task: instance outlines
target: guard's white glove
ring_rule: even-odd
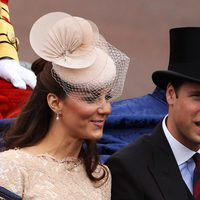
[[[19,64],[16,60],[7,58],[5,58],[0,60],[0,77],[6,80],[11,82],[13,85],[14,86],[21,89],[26,89],[26,85],[29,85],[32,89],[35,87],[36,83],[36,77],[34,73],[30,70],[25,68]]]

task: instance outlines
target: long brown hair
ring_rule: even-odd
[[[31,95],[30,98],[20,114],[5,135],[6,147],[8,149],[21,148],[31,146],[37,143],[45,137],[49,129],[53,115],[52,111],[48,105],[47,100],[47,93],[53,93],[62,100],[66,99],[66,94],[63,90],[61,86],[54,80],[51,74],[52,63],[46,61],[40,58],[32,63],[32,69],[37,76],[37,82],[36,86]],[[83,159],[86,171],[89,178],[93,181],[102,180],[100,179],[104,178],[105,173],[99,178],[93,176],[93,173],[97,167],[99,162],[99,157],[97,151],[96,141],[86,140],[82,148],[79,156]]]

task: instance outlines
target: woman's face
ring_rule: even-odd
[[[106,100],[109,99],[109,90],[105,90],[97,95],[98,96],[91,96],[91,93],[89,93],[83,97],[81,97],[81,101],[76,99],[71,96],[66,97],[64,101],[61,102],[62,110],[61,109],[62,114],[60,116],[59,122],[67,132],[70,137],[80,139],[90,139],[95,140],[101,138],[103,133],[103,128],[105,121],[107,117],[110,113],[111,111],[111,107],[110,103]]]

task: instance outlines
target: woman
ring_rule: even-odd
[[[99,162],[96,146],[96,141],[102,136],[104,123],[108,115],[111,111],[110,100],[117,97],[121,94],[129,62],[129,58],[111,45],[100,35],[95,24],[83,18],[71,16],[65,13],[57,12],[46,14],[34,23],[30,33],[30,42],[33,49],[41,58],[35,61],[32,66],[37,76],[37,84],[27,104],[9,131],[6,133],[5,138],[8,150],[0,154],[0,182],[1,186],[20,196],[24,199],[88,199],[101,199],[105,200],[110,198],[111,177],[108,168]]]

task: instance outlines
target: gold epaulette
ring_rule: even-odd
[[[0,24],[0,58],[7,57],[9,57],[14,59],[17,61],[19,60],[17,51],[18,51],[19,42],[17,38],[18,37],[15,37],[14,29],[12,25],[9,20],[9,13],[7,5],[1,2],[0,3],[1,7]]]
[[[9,12],[8,5],[0,1],[0,8],[1,6],[0,11],[1,14],[0,15],[3,16],[9,20],[10,20]]]

